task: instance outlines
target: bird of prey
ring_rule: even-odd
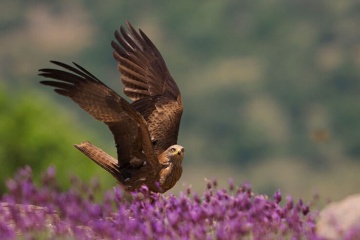
[[[171,76],[159,51],[141,29],[137,32],[127,20],[127,30],[122,26],[115,33],[116,42],[112,40],[111,44],[114,50],[113,55],[117,62],[125,95],[133,101],[131,104],[106,85],[84,68],[76,63],[72,66],[56,61],[50,61],[61,69],[44,68],[39,70],[39,75],[49,79],[39,83],[53,87],[56,93],[70,98],[94,118],[105,123],[112,133],[116,144],[118,160],[114,158],[89,142],[84,142],[74,146],[96,163],[113,175],[125,190],[132,191],[139,189],[142,185],[146,185],[150,191],[163,193],[173,187],[182,175],[182,162],[184,155],[184,148],[177,144],[178,132],[183,109],[182,99],[177,85]]]

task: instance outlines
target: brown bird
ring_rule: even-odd
[[[39,75],[51,79],[39,82],[45,85],[53,87],[55,92],[70,98],[97,120],[104,122],[113,134],[116,145],[118,160],[112,157],[87,141],[74,146],[96,163],[113,175],[126,191],[133,191],[145,184],[150,191],[163,193],[173,187],[182,175],[182,162],[184,155],[184,148],[177,144],[178,132],[183,109],[180,92],[175,82],[171,76],[160,53],[152,42],[141,30],[137,32],[127,20],[128,31],[122,26],[115,33],[116,42],[112,40],[111,44],[114,50],[113,57],[117,60],[125,95],[134,101],[131,104],[124,99],[89,72],[78,64],[74,63],[75,67],[56,61],[50,62],[63,68],[62,70],[49,68],[41,69]]]

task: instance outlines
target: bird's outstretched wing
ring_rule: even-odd
[[[47,68],[39,70],[39,75],[52,80],[41,81],[42,84],[54,87],[54,91],[59,94],[70,98],[97,120],[101,121],[107,124],[113,134],[115,139],[120,167],[126,167],[134,157],[141,158],[146,158],[143,160],[148,160],[150,165],[156,167],[158,163],[153,150],[148,130],[144,118],[131,105],[84,68],[75,63],[76,68],[60,62],[54,61],[50,62],[61,67],[65,70]]]
[[[118,68],[121,73],[121,79],[124,85],[124,93],[131,99],[135,101],[131,104],[137,111],[141,113],[147,122],[148,128],[156,155],[164,151],[170,146],[176,144],[183,107],[180,92],[175,82],[171,76],[160,53],[148,37],[140,29],[138,33],[127,20],[128,33],[122,25],[119,30],[115,31],[115,37],[118,42],[112,41],[112,46],[114,50],[113,56],[118,62]]]

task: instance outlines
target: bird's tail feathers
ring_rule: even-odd
[[[116,179],[120,180],[122,178],[121,173],[119,170],[118,160],[114,158],[99,148],[95,146],[89,142],[84,142],[79,144],[75,144],[74,147],[76,148],[92,160],[97,164],[113,175]]]

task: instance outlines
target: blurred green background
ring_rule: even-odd
[[[178,184],[170,192],[177,193],[190,184],[195,191],[202,191],[205,187],[204,178],[217,178],[221,186],[225,186],[231,176],[237,185],[247,181],[251,183],[255,192],[272,194],[278,187],[286,194],[309,199],[316,193],[324,199],[337,199],[360,190],[360,3],[356,0],[328,0],[218,1],[60,1],[13,1],[0,2],[0,192],[5,190],[5,180],[12,176],[20,166],[31,165],[36,178],[50,165],[56,166],[58,178],[64,188],[69,184],[69,175],[77,175],[87,180],[96,175],[107,190],[116,184],[113,178],[74,148],[73,144],[88,140],[115,156],[115,149],[111,134],[105,125],[94,120],[68,99],[56,95],[51,90],[39,84],[37,69],[50,66],[49,60],[79,63],[122,95],[122,87],[110,44],[115,30],[128,19],[135,28],[140,28],[150,37],[162,54],[182,93],[185,108],[178,142],[185,147],[184,173]]]

